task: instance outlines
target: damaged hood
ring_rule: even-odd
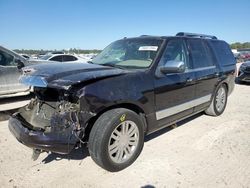
[[[92,80],[109,77],[118,75],[128,72],[121,69],[110,67],[93,64],[85,63],[59,63],[52,63],[40,64],[23,68],[23,73],[20,79],[20,83],[30,86],[39,87],[48,87],[52,88],[65,89],[67,90],[73,85],[87,81]]]

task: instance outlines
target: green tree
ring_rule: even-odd
[[[237,42],[233,43],[229,46],[233,49],[241,49],[250,48],[250,42],[245,42],[243,43]]]

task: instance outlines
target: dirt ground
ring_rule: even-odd
[[[230,187],[234,188],[243,187],[250,187],[250,85],[236,85],[234,92],[229,98],[227,107],[223,115],[219,117],[212,117],[201,114],[189,119],[174,129],[167,128],[146,138],[145,146],[141,154],[135,163],[127,169],[117,173],[111,173],[104,170],[97,166],[91,159],[86,148],[76,150],[71,154],[66,156],[54,154],[48,155],[44,152],[37,161],[31,161],[31,149],[27,148],[15,140],[8,130],[7,121],[0,122],[0,187],[110,187],[212,187]]]

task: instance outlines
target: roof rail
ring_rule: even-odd
[[[180,32],[175,35],[177,36],[184,36],[189,37],[204,38],[217,39],[217,37],[215,36],[202,34],[192,33],[182,32]]]

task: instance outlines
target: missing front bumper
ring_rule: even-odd
[[[34,148],[57,153],[66,154],[70,153],[70,152],[75,146],[78,140],[73,133],[72,129],[70,128],[66,129],[62,132],[54,132],[46,133],[42,131],[36,131],[29,129],[23,125],[21,121],[19,120],[17,116],[13,115],[9,120],[9,129],[11,133],[15,136],[18,141],[27,146],[31,148]]]

